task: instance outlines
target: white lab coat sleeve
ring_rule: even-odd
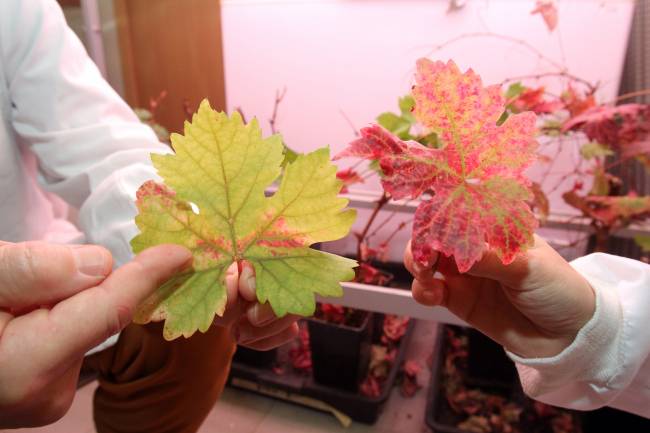
[[[138,232],[132,220],[136,213],[135,192],[143,181],[157,177],[150,161],[150,152],[165,153],[169,148],[160,142],[148,126],[141,124],[133,112],[105,81],[76,36],[67,26],[61,9],[54,0],[1,0],[0,5],[0,48],[12,105],[11,120],[20,144],[25,151],[35,153],[39,163],[39,180],[44,188],[60,196],[71,205],[79,209],[79,224],[88,242],[104,245],[112,252],[117,265],[123,264],[132,257],[129,241]]]
[[[650,364],[648,357],[650,350],[650,333],[647,328],[650,323],[650,265],[641,262],[598,252],[573,261],[571,265],[588,280],[596,293],[596,307],[594,315],[579,332],[573,343],[558,355],[548,358],[528,359],[507,353],[516,363],[523,389],[529,396],[549,404],[583,410],[588,410],[607,405],[650,418]]]

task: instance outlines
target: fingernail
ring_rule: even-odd
[[[73,247],[72,250],[75,261],[79,272],[85,275],[95,277],[105,276],[109,274],[111,270],[112,259],[109,252],[101,247],[89,245],[82,245],[84,246]]]
[[[240,277],[247,286],[253,293],[256,289],[256,282],[254,273],[252,268],[248,266],[244,266]]]

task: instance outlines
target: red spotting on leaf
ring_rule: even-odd
[[[289,239],[285,238],[286,239],[261,239],[257,242],[257,246],[258,245],[269,248],[299,248],[304,246],[304,242],[300,240],[293,239]]]
[[[187,203],[178,202],[175,198],[177,193],[165,185],[151,180],[145,182],[136,193],[136,203],[141,212],[147,210],[153,213],[159,212],[159,207],[163,207],[167,209],[177,209],[181,212],[175,213],[174,218],[186,225],[189,225],[188,219],[192,214],[186,212],[191,208]],[[219,260],[223,255],[223,250],[227,250],[231,243],[223,237],[218,237],[207,242],[203,239],[197,238],[192,245],[185,245],[194,250],[194,256],[193,267],[196,269],[203,269],[210,261]],[[153,197],[159,198],[156,200],[148,200]]]
[[[422,201],[416,212],[413,228],[413,253],[416,260],[425,266],[432,266],[435,250],[454,257],[459,270],[464,273],[480,258],[488,247],[494,250],[504,263],[510,263],[517,254],[532,244],[532,233],[538,224],[526,201],[533,198],[524,172],[535,159],[535,114],[529,112],[512,115],[500,127],[496,124],[506,105],[499,86],[483,87],[480,77],[470,70],[463,74],[452,61],[446,63],[418,60],[417,84],[412,91],[416,102],[414,113],[419,122],[437,135],[444,146],[438,149],[428,148],[416,142],[403,142],[379,126],[364,128],[359,139],[336,157],[355,156],[379,161],[383,172],[382,187],[395,199],[418,198],[426,192],[434,193],[431,199]]]
[[[348,187],[352,185],[360,183],[364,183],[364,179],[359,175],[357,171],[352,169],[353,168],[349,168],[337,172],[336,177],[343,181],[343,186],[340,193],[348,193]]]
[[[555,0],[537,0],[535,9],[530,14],[540,14],[544,20],[548,30],[552,32],[556,27],[558,23],[558,12],[556,7]]]

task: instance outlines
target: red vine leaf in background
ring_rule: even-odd
[[[556,5],[554,0],[537,0],[535,9],[530,14],[540,14],[544,20],[548,30],[552,32],[556,27],[558,23],[558,13]]]
[[[533,193],[533,197],[531,201],[531,207],[535,210],[537,217],[543,225],[546,221],[550,213],[550,204],[548,198],[542,189],[540,184],[534,181],[531,185],[531,189]]]
[[[343,186],[340,193],[348,193],[348,187],[352,185],[360,183],[364,183],[364,179],[354,170],[349,168],[337,172],[336,176],[339,180],[343,181]]]
[[[607,227],[612,227],[618,222],[622,224],[626,223],[632,220],[647,217],[650,213],[650,196],[642,196],[640,197],[635,194],[629,194],[626,196],[591,196],[581,197],[572,190],[563,194],[564,200],[569,204],[582,211],[584,215],[597,221]]]
[[[328,322],[338,324],[344,324],[346,317],[346,312],[344,307],[340,305],[330,304],[326,303],[322,303],[320,306],[320,310],[322,313],[322,318]]]
[[[519,113],[527,111],[532,111],[537,114],[549,114],[563,108],[564,104],[559,100],[545,100],[544,97],[545,91],[544,87],[539,87],[535,89],[525,88],[509,105],[511,110],[515,113]]]
[[[647,156],[650,152],[650,106],[641,104],[630,103],[617,106],[610,106],[602,105],[593,107],[570,119],[562,126],[562,133],[573,130],[583,132],[591,141],[608,144],[619,150],[624,158],[629,158],[639,156]]]
[[[532,234],[538,224],[526,201],[531,199],[530,183],[524,175],[524,170],[534,161],[537,144],[534,138],[536,116],[530,112],[512,115],[501,125],[497,125],[506,103],[499,86],[483,87],[480,77],[470,70],[462,74],[452,60],[446,63],[420,59],[417,66],[416,84],[413,93],[416,103],[413,114],[421,124],[437,135],[444,147],[429,148],[415,142],[404,142],[379,126],[364,127],[359,138],[335,158],[354,156],[378,161],[383,173],[382,186],[394,199],[413,198],[432,192],[434,197],[423,200],[415,214],[413,229],[413,253],[416,260],[426,266],[432,265],[435,250],[454,257],[459,270],[464,273],[479,259],[487,248],[493,249],[504,263],[509,263],[532,243]]]
[[[361,283],[374,285],[385,286],[392,280],[392,276],[369,264],[364,262],[360,262],[357,271],[356,281]]]
[[[569,86],[566,91],[563,92],[561,96],[561,101],[563,102],[564,106],[572,118],[597,105],[593,93],[584,95],[580,94],[573,86]]]

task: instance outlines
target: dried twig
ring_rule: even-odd
[[[287,92],[286,86],[282,91],[276,90],[276,94],[272,116],[269,120],[269,122],[272,134],[276,134],[277,132],[276,128],[278,109]]]

